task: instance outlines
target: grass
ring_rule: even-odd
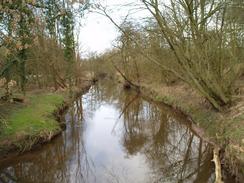
[[[80,83],[79,85],[72,88],[72,94],[71,96],[68,90],[61,90],[57,93],[53,93],[42,90],[35,89],[33,90],[29,90],[24,98],[25,98],[24,103],[20,103],[0,102],[0,156],[4,155],[10,151],[22,151],[28,150],[35,144],[41,142],[45,142],[50,141],[52,137],[56,135],[62,131],[61,127],[62,125],[58,122],[54,113],[57,112],[64,103],[71,103],[75,98],[88,90],[91,85],[91,83],[88,78],[87,82]],[[19,93],[15,93],[13,97],[20,98],[24,97]],[[0,89],[0,93],[2,92]]]
[[[230,140],[231,138],[231,141],[235,142],[241,146],[243,146],[244,148],[244,112],[243,110],[243,114],[241,114],[232,119],[225,121],[225,129],[227,129],[224,134],[225,136],[229,137]]]
[[[27,97],[27,103],[17,108],[11,109],[5,117],[6,125],[1,129],[0,136],[0,142],[4,144],[4,145],[9,144],[13,144],[16,146],[22,146],[24,142],[23,139],[27,137],[30,139],[41,138],[46,138],[55,133],[56,132],[61,130],[59,123],[55,120],[55,116],[53,114],[57,109],[64,101],[64,97],[59,94],[51,94],[45,93],[47,94],[43,94],[31,95]]]

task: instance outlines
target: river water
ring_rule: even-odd
[[[83,183],[176,183],[213,183],[215,178],[214,171],[214,165],[211,161],[212,157],[212,148],[191,131],[188,125],[189,123],[183,116],[165,106],[153,103],[143,98],[132,92],[124,91],[119,88],[113,82],[103,81],[90,88],[89,92],[79,98],[70,108],[64,117],[67,127],[64,132],[49,143],[15,158],[1,162],[0,167],[0,182],[41,183]],[[226,179],[226,182],[233,182]]]

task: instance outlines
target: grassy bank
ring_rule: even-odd
[[[188,86],[180,82],[169,86],[165,85],[165,86],[160,85],[151,83],[147,84],[145,83],[141,83],[141,91],[142,95],[148,96],[155,101],[159,101],[169,105],[181,111],[190,118],[198,129],[196,129],[200,135],[208,141],[220,147],[223,156],[222,163],[228,168],[230,172],[238,176],[239,180],[243,180],[244,170],[244,102],[244,93],[242,90],[240,96],[237,97],[232,106],[227,109],[223,112],[217,112],[207,103],[205,99]]]
[[[42,94],[31,94],[26,96],[26,102],[22,104],[7,104],[2,106],[9,111],[3,115],[3,120],[6,122],[3,122],[1,131],[0,136],[0,150],[2,152],[11,150],[16,149],[23,151],[31,148],[31,146],[39,141],[46,141],[50,139],[61,131],[61,128],[58,122],[56,121],[54,113],[61,107],[64,102],[64,95],[61,94],[46,93]]]
[[[58,92],[58,93],[40,91],[36,92],[32,91],[27,94],[23,103],[1,103],[0,108],[1,113],[0,138],[0,156],[4,156],[9,152],[17,152],[21,151],[22,152],[30,149],[36,144],[46,142],[51,140],[51,139],[62,131],[62,126],[63,124],[58,121],[58,117],[65,107],[66,108],[69,103],[89,89],[91,83],[85,83],[82,87],[74,89],[71,96],[67,91]]]

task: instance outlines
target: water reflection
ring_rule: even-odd
[[[31,182],[36,183],[46,183],[75,182],[79,183],[82,182],[86,182],[87,177],[91,178],[90,182],[94,182],[90,175],[94,172],[92,172],[92,163],[88,158],[86,151],[84,147],[84,143],[82,133],[83,129],[84,131],[83,115],[82,99],[78,99],[74,104],[74,105],[65,116],[65,119],[67,123],[67,127],[61,136],[57,137],[50,143],[33,151],[27,153],[19,157],[9,160],[1,162],[0,167],[0,182],[14,182],[27,183]]]
[[[211,154],[211,150],[208,144],[202,142],[202,140],[193,134],[184,122],[177,116],[173,113],[165,108],[160,107],[145,101],[138,97],[127,109],[124,113],[123,117],[124,127],[123,129],[124,133],[122,137],[122,142],[128,155],[131,156],[140,153],[144,154],[148,165],[150,166],[151,174],[153,182],[213,182],[214,178],[212,173],[213,169],[211,162],[212,155]]]
[[[50,143],[38,149],[11,160],[2,161],[0,165],[0,182],[28,182],[43,183],[82,182],[91,183],[95,182],[102,183],[112,182],[113,183],[134,182],[138,183],[179,182],[210,183],[214,182],[213,166],[211,162],[211,148],[199,138],[193,134],[181,116],[165,107],[144,100],[136,94],[122,91],[116,88],[114,83],[106,82],[95,86],[85,95],[76,101],[72,107],[65,116],[65,120],[67,124],[67,129],[63,134]]]

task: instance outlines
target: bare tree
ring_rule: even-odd
[[[237,69],[237,65],[241,62],[238,58],[235,51],[238,46],[236,40],[237,33],[233,26],[226,21],[226,10],[228,7],[228,1],[202,0],[192,1],[194,0],[172,0],[168,3],[158,0],[142,0],[142,2],[150,13],[152,14],[158,25],[162,34],[166,40],[170,48],[173,52],[176,58],[176,62],[179,66],[179,70],[178,72],[186,82],[192,86],[202,94],[216,109],[221,110],[221,106],[231,103],[232,86],[233,82],[239,74],[240,71]]]

